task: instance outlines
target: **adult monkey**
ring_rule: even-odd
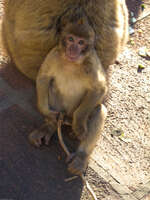
[[[60,23],[64,22],[67,18],[71,16],[73,17],[77,12],[76,12],[79,8],[83,10],[83,15],[87,16],[89,23],[93,28],[94,32],[95,30],[96,38],[95,47],[98,55],[104,68],[107,69],[110,64],[113,64],[116,58],[122,47],[126,43],[128,36],[128,16],[126,6],[124,0],[54,0],[56,1],[48,0],[43,1],[41,0],[36,0],[32,1],[28,0],[5,0],[5,13],[3,23],[3,36],[4,44],[6,48],[8,53],[16,65],[18,69],[28,77],[35,80],[39,69],[49,51],[56,45],[59,37],[59,29]]]

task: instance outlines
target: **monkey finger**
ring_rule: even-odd
[[[36,129],[37,130],[35,130],[32,132],[31,133],[28,137],[29,140],[31,144],[32,144],[37,147],[40,147],[42,144],[42,140],[46,134],[45,132],[40,131]]]
[[[47,133],[44,138],[46,146],[47,145],[48,145],[53,134],[49,133]]]
[[[40,147],[42,144],[42,142],[40,138],[36,139],[38,140],[34,140],[34,143],[36,147]]]
[[[30,143],[36,147],[40,147],[41,145],[41,141],[38,139],[29,138]]]
[[[32,142],[36,147],[40,147],[42,144],[42,137],[37,137],[39,138],[35,138],[33,139],[32,137]]]

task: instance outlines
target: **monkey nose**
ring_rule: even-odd
[[[72,45],[70,48],[70,56],[73,57],[77,57],[79,54],[79,49],[77,45]]]

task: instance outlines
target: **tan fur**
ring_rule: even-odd
[[[27,76],[30,78],[35,80],[40,66],[48,53],[57,43],[59,36],[57,32],[60,27],[60,24],[65,23],[79,13],[82,13],[81,19],[86,16],[96,34],[96,50],[103,66],[107,69],[109,65],[113,63],[121,49],[127,41],[128,31],[128,17],[126,5],[124,0],[54,0],[56,1],[48,0],[33,0],[35,1],[27,0],[5,0],[5,14],[3,22],[3,34],[7,51],[16,64],[17,68]]]
[[[63,97],[62,102],[63,100],[63,106],[62,110],[66,110],[68,114],[76,108],[79,103],[81,97],[85,92],[89,85],[87,81],[83,81],[83,79],[81,79],[80,70],[80,66],[76,66],[71,63],[66,63],[64,60],[63,61],[58,53],[57,47],[49,53],[41,67],[37,79],[36,84],[37,82],[37,90],[38,98],[39,100],[41,95],[39,92],[41,85],[41,80],[47,79],[48,81],[52,77],[56,78],[56,82],[58,89],[62,95]],[[44,106],[43,103],[40,102],[38,103],[39,107]],[[48,89],[45,95],[49,96],[48,95]],[[44,99],[43,97],[42,95],[42,99]]]
[[[102,103],[107,91],[107,84],[106,71],[109,65],[113,63],[127,40],[128,30],[128,15],[124,0],[43,0],[5,0],[5,14],[3,22],[3,36],[5,43],[6,49],[20,71],[30,78],[36,80],[37,94],[37,99],[39,111],[46,117],[49,122],[49,129],[44,125],[38,130],[33,131],[29,137],[30,142],[36,146],[40,146],[44,137],[46,145],[57,128],[57,113],[62,112],[68,117],[72,119],[72,128],[76,136],[80,142],[79,146],[68,168],[72,173],[81,174],[86,167],[90,155],[94,147],[98,137],[103,128],[106,115],[106,110]],[[80,55],[81,59],[78,59],[75,63],[67,60],[65,56],[66,54],[63,36],[67,33],[73,34],[78,37],[83,37],[88,43],[87,49],[84,49],[85,53]]]
[[[103,99],[107,92],[106,75],[94,48],[91,41],[95,42],[94,41],[95,35],[90,35],[89,33],[89,38],[87,38],[88,43],[91,44],[91,49],[88,49],[85,54],[81,54],[78,60],[74,62],[70,62],[65,55],[66,44],[65,47],[60,39],[59,45],[50,51],[42,65],[39,71],[36,82],[37,90],[38,103],[38,107],[42,114],[48,119],[52,122],[53,115],[52,110],[62,114],[62,111],[66,116],[72,119],[72,126],[74,133],[80,141],[80,144],[75,157],[69,166],[69,170],[73,173],[82,173],[86,166],[90,155],[94,147],[97,140],[98,136],[104,125],[104,121],[106,117],[106,112],[104,107],[102,104]],[[48,133],[43,134],[34,131],[29,137],[30,142],[35,145],[39,144],[38,139],[41,141],[41,137],[47,137]],[[68,28],[68,32],[64,31],[61,35],[70,34]],[[81,29],[88,25],[83,25],[83,27],[78,28],[79,34]],[[65,30],[69,27],[66,24]],[[71,31],[74,29],[71,27]],[[56,127],[56,122],[54,122],[54,123]],[[50,131],[51,136],[52,131]],[[52,129],[54,131],[53,126]],[[89,31],[90,34],[90,28]]]
[[[95,85],[97,81],[101,88],[102,83],[106,83],[106,81],[103,73],[102,72],[103,70],[100,63],[99,64],[97,70],[97,78],[96,76],[92,78],[89,79],[89,75],[86,75],[84,70],[82,68],[84,67],[80,64],[75,64],[70,62],[70,63],[64,60],[59,54],[59,50],[55,47],[48,55],[45,60],[40,69],[37,78],[37,82],[36,80],[37,85],[38,103],[40,110],[42,110],[41,107],[44,106],[43,99],[46,99],[45,94],[48,98],[48,88],[46,84],[47,90],[45,93],[44,97],[40,94],[42,93],[43,95],[43,85],[42,88],[42,92],[41,89],[41,84],[43,80],[47,80],[48,85],[51,77],[54,77],[56,80],[56,84],[60,93],[63,97],[62,102],[63,102],[63,106],[62,110],[58,110],[60,111],[64,110],[69,116],[70,112],[72,114],[75,109],[79,104],[81,99],[84,95],[87,90],[92,90]],[[95,65],[93,64],[95,68],[96,68],[96,63],[95,61]],[[92,87],[91,81],[94,82]],[[43,113],[46,117],[47,114],[43,112]],[[40,102],[40,99],[42,99],[42,102]]]

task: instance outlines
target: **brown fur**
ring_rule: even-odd
[[[5,38],[5,43],[6,49],[20,71],[30,78],[35,80],[39,69],[49,51],[56,45],[59,38],[59,33],[60,29],[63,29],[63,25],[69,22],[73,22],[79,20],[82,24],[82,18],[87,18],[89,23],[92,27],[96,34],[96,50],[101,62],[105,69],[114,62],[119,52],[126,42],[128,37],[128,16],[126,6],[124,0],[54,0],[56,1],[48,0],[43,1],[39,0],[30,1],[32,0],[5,0],[5,14],[3,22],[3,34]]]
[[[85,170],[90,155],[94,147],[99,135],[103,128],[106,115],[106,110],[102,102],[106,94],[107,90],[106,71],[109,65],[113,63],[121,49],[127,41],[128,35],[128,15],[124,0],[57,0],[53,1],[49,0],[14,0],[5,0],[5,14],[3,22],[3,34],[7,51],[19,70],[31,79],[36,80],[38,103],[38,107],[40,111],[49,121],[49,128],[44,125],[38,130],[33,131],[29,137],[30,142],[36,146],[40,146],[44,137],[46,145],[57,128],[57,113],[62,112],[68,117],[72,119],[72,127],[76,137],[80,140],[80,144],[69,166],[69,170],[73,173],[80,174]],[[76,63],[68,61],[65,57],[65,52],[66,44],[63,36],[68,33],[73,34],[83,38],[88,41],[88,45],[81,57]]]
[[[65,53],[65,49],[67,46],[63,46],[61,39],[59,40],[59,45],[52,49],[47,56],[39,71],[36,82],[37,90],[38,103],[38,107],[40,111],[51,123],[49,133],[44,131],[38,130],[30,134],[29,139],[36,147],[41,145],[42,138],[49,138],[45,139],[47,144],[49,140],[50,138],[57,128],[57,123],[56,114],[52,111],[62,113],[69,118],[72,119],[72,128],[76,137],[80,140],[80,144],[72,161],[69,165],[69,169],[72,173],[81,174],[85,169],[87,165],[88,159],[94,147],[97,140],[99,134],[103,127],[106,114],[105,108],[102,104],[103,99],[107,93],[106,74],[103,68],[94,48],[94,41],[95,35],[91,33],[90,27],[88,32],[88,28],[85,33],[86,37],[85,42],[91,47],[75,61],[71,62],[67,57]],[[70,28],[69,24],[64,27],[64,32],[60,33],[64,36],[59,38],[66,38],[69,34],[69,27],[71,32],[74,36],[79,37],[81,31],[88,27],[88,25],[84,24],[80,26],[75,25],[75,29],[78,28],[79,35],[75,35],[73,31],[73,24]],[[89,34],[89,38],[87,38],[87,34]]]

